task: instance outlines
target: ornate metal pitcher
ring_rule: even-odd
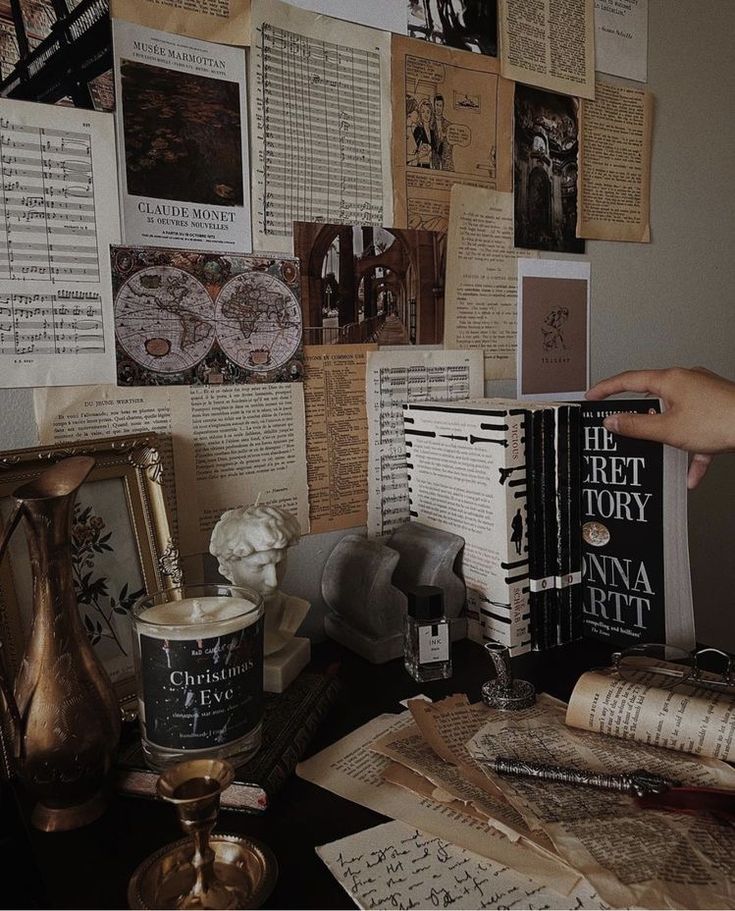
[[[33,625],[13,690],[0,667],[0,694],[3,702],[5,731],[15,772],[37,801],[32,817],[33,824],[44,831],[69,830],[86,824],[97,818],[105,809],[104,784],[114,758],[120,735],[120,711],[111,683],[90,645],[80,619],[72,577],[71,536],[74,503],[77,492],[96,462],[92,457],[71,457],[54,464],[36,479],[14,491],[15,508],[0,538],[0,560],[21,517],[26,518],[33,583]]]

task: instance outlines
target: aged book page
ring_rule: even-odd
[[[303,10],[275,0],[252,0],[253,43],[250,56],[253,236],[255,250],[291,252],[293,246],[292,227],[295,221],[379,226],[394,224],[390,152],[391,123],[390,100],[390,34]]]
[[[294,383],[272,384],[250,386],[173,388],[171,392],[171,414],[175,461],[177,500],[182,554],[207,552],[212,529],[225,509],[261,502],[287,510],[295,515],[304,534],[309,528],[303,385]]]
[[[631,796],[593,788],[487,773],[534,830],[546,832],[561,855],[598,891],[601,899],[616,907],[673,908],[731,908],[735,894],[735,873],[731,861],[735,851],[735,828],[708,815],[694,816],[641,808]],[[607,773],[624,773],[642,769],[677,780],[689,786],[735,788],[735,771],[723,762],[684,756],[678,753],[566,728],[563,709],[549,703],[542,695],[534,709],[496,715],[472,740],[468,747],[477,760],[507,757],[533,762],[550,763]]]
[[[369,442],[368,481],[368,535],[373,536],[389,534],[409,519],[408,485],[403,424],[403,404],[414,401],[454,401],[479,397],[483,394],[482,352],[420,350],[414,347],[403,347],[369,353],[366,377],[366,394]]]
[[[550,857],[518,842],[514,843],[482,821],[434,800],[420,797],[385,781],[381,775],[392,761],[370,750],[371,744],[383,735],[400,730],[413,723],[409,712],[398,715],[381,715],[297,766],[297,774],[302,778],[356,803],[425,831],[547,883],[565,896],[579,881],[580,875]]]
[[[594,72],[595,68],[594,43],[594,0],[525,0],[519,3],[512,0],[498,0],[498,25],[502,75],[509,79],[557,92],[588,98],[595,98]]]
[[[394,223],[396,227],[446,231],[449,222],[450,190],[457,183],[508,191],[512,189],[511,131],[512,127],[513,84],[499,76],[499,64],[494,58],[396,36],[392,40],[392,101],[393,123]]]
[[[146,27],[219,43],[246,46],[250,45],[250,0],[110,0],[110,13],[113,18],[125,20]]]
[[[577,236],[590,239],[650,242],[650,180],[653,115],[653,96],[650,92],[598,82],[594,101],[583,100],[581,104],[581,142],[579,154]]]
[[[306,422],[307,463],[311,533],[319,533],[331,530],[365,525],[367,520],[367,480],[368,436],[365,397],[365,378],[367,353],[376,350],[376,345],[326,345],[305,347],[305,372],[304,387]]]
[[[513,207],[513,194],[490,189],[457,184],[452,187],[448,236],[445,302],[445,323],[444,344],[447,349],[483,349],[485,380],[510,379],[515,377],[516,366],[517,296],[517,261],[519,256],[536,256],[536,252],[514,248]]]
[[[611,672],[589,672],[581,676],[571,696],[566,721],[570,726],[642,743],[735,763],[735,698],[704,687],[671,686],[671,679],[651,671],[626,671],[625,679]]]
[[[605,908],[587,884],[582,884],[564,899],[537,880],[521,876],[514,871],[398,821],[393,821],[347,837],[328,845],[317,847],[317,853],[359,908],[399,909],[404,908],[522,908],[527,910],[581,907],[588,909]]]
[[[308,496],[306,473],[303,397],[301,384],[265,384],[260,386],[135,388],[108,386],[35,389],[34,402],[40,440],[43,445],[123,434],[156,431],[173,441],[166,464],[174,464],[174,478],[167,477],[166,490],[170,518],[183,556],[208,552],[211,529],[225,509],[253,503],[260,493],[261,501],[288,509],[296,515],[304,532],[308,529]]]

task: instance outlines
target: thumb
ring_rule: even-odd
[[[692,458],[689,467],[687,479],[687,486],[690,490],[696,488],[701,480],[705,475],[714,456],[707,454],[695,453]]]
[[[602,424],[606,429],[620,435],[659,442],[666,442],[668,418],[667,414],[634,414],[623,413],[608,416]]]

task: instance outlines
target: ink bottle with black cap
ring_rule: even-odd
[[[404,642],[404,663],[407,671],[417,682],[423,682],[450,678],[452,671],[450,652],[450,625],[445,616],[443,594],[442,588],[434,586],[417,586],[406,591],[407,599],[407,611]]]

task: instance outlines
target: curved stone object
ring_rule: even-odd
[[[400,558],[398,552],[375,540],[352,534],[341,539],[330,555],[324,567],[321,586],[323,598],[329,610],[325,618],[325,631],[332,638],[374,663],[383,663],[403,655],[403,638],[407,598],[394,584],[392,579]]]

